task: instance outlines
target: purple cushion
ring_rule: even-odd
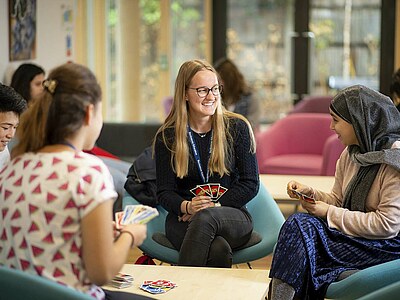
[[[321,168],[323,159],[322,155],[302,154],[289,154],[285,155],[280,155],[269,158],[264,161],[260,167],[260,173],[267,174],[281,174],[304,175],[321,175]]]

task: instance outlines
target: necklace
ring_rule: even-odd
[[[198,135],[202,138],[203,138],[207,135],[207,131],[206,133],[198,133]]]

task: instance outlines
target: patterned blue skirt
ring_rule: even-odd
[[[384,240],[374,240],[348,236],[337,230],[329,228],[325,220],[303,213],[298,213],[289,217],[282,227],[274,254],[270,274],[270,278],[277,278],[289,284],[295,289],[296,297],[303,299],[323,299],[329,284],[335,281],[342,272],[348,270],[362,269],[400,258],[400,237]]]

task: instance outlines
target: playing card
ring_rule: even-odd
[[[218,195],[216,199],[216,201],[219,200],[219,199],[228,189],[222,186],[220,186],[218,191]]]
[[[127,205],[122,213],[122,217],[118,216],[120,219],[119,225],[117,226],[121,227],[116,229],[120,229],[123,225],[132,224],[144,224],[148,222],[152,219],[159,215],[158,210],[155,208],[149,206],[143,205]]]
[[[193,189],[191,189],[191,192],[196,196],[208,196],[207,192],[199,185],[197,186]]]
[[[219,183],[212,183],[208,184],[210,185],[211,194],[213,199],[217,199],[218,198],[220,185]]]
[[[200,188],[204,190],[206,194],[204,195],[212,197],[211,189],[209,184],[203,184],[199,186]]]
[[[166,292],[177,286],[176,284],[168,280],[157,280],[153,281],[151,280],[147,280],[143,282],[143,284],[139,287],[142,289],[150,293],[155,294],[165,293]]]

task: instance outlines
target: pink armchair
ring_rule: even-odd
[[[330,128],[331,117],[327,114],[317,113],[298,113],[291,114],[275,122],[272,126],[265,130],[258,133],[256,137],[257,143],[257,156],[260,173],[265,174],[322,175],[334,175],[336,162],[341,152],[344,148],[337,139],[336,135]]]
[[[306,97],[296,104],[290,112],[290,114],[293,113],[325,113],[330,114],[329,109],[330,103],[333,98],[332,96],[310,96]]]

